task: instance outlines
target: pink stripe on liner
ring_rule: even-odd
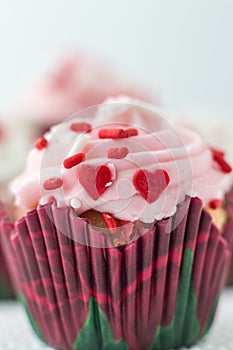
[[[194,263],[191,267],[191,275],[187,275],[187,283],[181,303],[185,314],[180,319],[180,327],[177,331],[183,333],[187,323],[190,290],[192,284],[197,295],[198,315],[204,330],[212,303],[222,286],[224,272],[229,259],[229,255],[227,243],[213,224],[209,224],[210,217],[202,208],[201,201],[194,199],[185,201],[179,208],[175,217],[157,222],[154,228],[147,230],[140,226],[136,227],[139,238],[120,248],[111,248],[105,235],[95,231],[90,227],[85,219],[77,219],[69,208],[57,208],[50,203],[31,212],[16,225],[16,231],[4,237],[12,252],[20,262],[16,267],[22,266],[22,271],[18,270],[20,276],[19,285],[28,302],[29,310],[39,326],[47,342],[57,348],[71,348],[74,341],[74,333],[78,333],[87,316],[90,297],[95,296],[101,309],[109,319],[114,338],[126,340],[130,348],[137,350],[150,345],[158,325],[169,325],[173,316],[171,312],[174,308],[180,273],[182,272],[183,249],[188,248],[194,252]],[[208,287],[203,285],[204,278],[209,281]],[[72,319],[72,326],[67,327],[69,319]],[[107,246],[110,248],[94,248],[94,246]],[[75,237],[76,243],[70,240]],[[64,230],[69,237],[63,235]]]

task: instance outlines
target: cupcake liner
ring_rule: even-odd
[[[224,233],[224,237],[229,241],[231,249],[231,253],[233,250],[233,238],[231,233],[233,229],[233,186],[232,186],[226,196],[225,201],[225,210],[227,211],[228,217],[228,222],[225,229]],[[229,267],[228,278],[228,284],[233,285],[233,258]]]
[[[25,306],[33,327],[39,337],[50,345],[62,350],[89,349],[122,349],[143,350],[166,349],[190,346],[207,331],[213,319],[220,291],[224,285],[231,255],[228,244],[232,238],[229,232],[222,235],[212,222],[211,216],[203,210],[201,201],[196,198],[187,198],[178,208],[176,213],[173,217],[156,222],[150,230],[140,225],[135,226],[137,239],[120,248],[98,248],[94,243],[106,243],[106,237],[103,233],[93,230],[86,220],[75,217],[69,208],[58,208],[51,202],[29,213],[15,224],[9,234],[8,223],[2,219],[1,234],[7,248],[7,255],[12,256],[17,262],[14,274],[20,298]]]
[[[4,248],[2,242],[0,238],[0,300],[3,299],[10,299],[14,297],[14,293],[12,284],[9,270],[9,266],[5,258],[4,253]],[[4,220],[5,216],[4,207],[3,209],[3,205],[0,201],[0,221]]]

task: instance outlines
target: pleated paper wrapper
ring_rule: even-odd
[[[228,220],[229,222],[227,226],[229,227],[229,231],[231,230],[231,226],[233,226],[233,186],[232,186],[226,196],[225,201],[225,209],[227,212],[229,220]],[[228,284],[231,285],[233,285],[233,258],[232,258],[230,267],[229,272]],[[232,246],[232,252],[233,250],[233,244]]]
[[[1,239],[0,241],[0,300],[10,299],[14,298],[14,290],[12,284],[8,267],[7,263],[4,256],[3,245],[2,247]],[[2,205],[0,201],[0,221],[4,219],[4,213]]]
[[[155,222],[154,227],[146,228],[141,225],[134,226],[136,239],[121,247],[111,247],[106,235],[93,229],[87,220],[75,217],[70,208],[57,208],[55,204],[49,203],[29,213],[14,224],[8,223],[2,212],[1,237],[17,290],[17,294],[24,305],[33,328],[41,340],[58,349],[64,350],[89,349],[121,350],[168,349],[192,345],[207,332],[213,320],[220,292],[225,283],[231,256],[229,249],[232,233],[231,227],[223,236],[212,222],[211,216],[203,209],[201,201],[196,198],[187,198],[178,208],[174,217]]]

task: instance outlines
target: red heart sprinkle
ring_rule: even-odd
[[[170,181],[170,177],[166,171],[161,169],[158,169],[153,172],[150,172],[146,170],[138,170],[135,174],[133,179],[133,183],[135,187],[138,191],[148,203],[152,203],[158,199],[161,194],[168,185]]]
[[[111,173],[110,169],[106,166],[103,165],[96,168],[92,166],[87,164],[82,164],[84,165],[80,165],[77,172],[77,176],[81,184],[92,199],[97,200],[100,196],[107,188],[107,184],[111,182]]]
[[[117,159],[121,159],[126,157],[126,156],[129,152],[128,148],[124,147],[120,148],[110,148],[107,153],[108,158]]]
[[[118,233],[118,229],[117,224],[114,218],[111,214],[107,213],[102,213],[102,216],[104,221],[106,225],[109,230],[110,234],[112,234],[113,235]]]
[[[70,169],[75,166],[79,164],[84,160],[85,160],[85,154],[83,153],[77,153],[70,157],[65,159],[63,163],[63,164],[66,169]]]
[[[84,132],[88,133],[91,132],[92,128],[90,124],[89,123],[81,122],[79,123],[75,123],[71,124],[70,129],[74,132],[81,133],[79,132]]]
[[[48,141],[43,137],[39,139],[35,142],[35,147],[39,150],[41,150],[45,148],[46,148],[46,147],[48,143]]]
[[[60,178],[51,178],[47,180],[43,183],[43,186],[46,191],[47,190],[53,190],[59,188],[63,185],[63,180]]]

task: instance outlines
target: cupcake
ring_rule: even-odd
[[[107,103],[84,111],[61,124],[52,128],[29,154],[25,171],[12,182],[11,189],[15,197],[16,209],[11,215],[18,218],[13,224],[6,221],[6,213],[2,212],[1,235],[7,258],[11,263],[19,297],[26,309],[33,328],[40,338],[53,347],[64,350],[79,349],[130,349],[134,350],[155,349],[169,349],[192,345],[207,332],[213,320],[220,292],[224,284],[229,265],[232,230],[225,230],[227,215],[223,208],[226,185],[231,168],[216,160],[212,151],[195,132],[185,128],[176,128],[168,123],[159,110],[136,101],[125,98]]]
[[[62,121],[73,114],[81,110],[103,102],[108,96],[117,96],[125,94],[145,100],[150,99],[149,92],[144,89],[138,88],[136,83],[128,81],[102,61],[79,52],[67,54],[60,58],[52,67],[42,74],[39,79],[32,84],[16,101],[14,114],[16,118],[27,120],[31,123],[33,122],[39,134],[42,133],[51,126]]]

